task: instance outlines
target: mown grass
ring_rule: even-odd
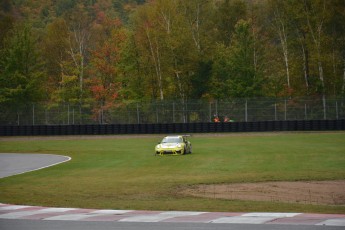
[[[275,181],[326,180],[340,180],[345,179],[345,132],[326,133],[266,133],[230,135],[196,135],[190,138],[193,145],[193,154],[182,156],[167,156],[161,157],[153,155],[154,145],[160,140],[161,136],[148,136],[131,138],[118,136],[113,138],[51,140],[47,139],[34,140],[30,139],[24,140],[9,139],[0,143],[0,152],[49,153],[72,156],[72,161],[49,168],[11,177],[0,179],[0,202],[6,203],[66,207],[161,210],[233,211],[238,212],[257,211],[345,213],[345,206],[328,206],[244,201],[198,198],[183,195],[179,193],[179,188],[196,184]]]

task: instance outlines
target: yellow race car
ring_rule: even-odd
[[[162,141],[158,143],[155,148],[155,155],[162,155],[166,154],[175,155],[182,155],[188,153],[192,153],[192,147],[191,143],[185,138],[189,135],[181,135],[179,136],[168,136],[164,137]]]

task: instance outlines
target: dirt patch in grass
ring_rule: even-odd
[[[341,180],[339,181],[326,181],[282,182],[245,183],[227,184],[201,185],[193,186],[182,190],[183,195],[190,195],[198,197],[202,197],[218,199],[239,200],[264,201],[268,201],[290,203],[313,204],[326,205],[345,205],[345,180]]]

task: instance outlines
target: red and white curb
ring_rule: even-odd
[[[279,224],[302,225],[317,225],[340,226],[345,226],[345,214],[317,214],[295,213],[243,213],[221,212],[201,212],[179,211],[145,211],[123,210],[104,210],[88,209],[66,208],[53,208],[33,206],[14,205],[4,204],[0,203],[0,219],[19,219],[42,220],[94,221],[106,221],[129,222],[165,222],[198,223],[211,223],[234,224]]]

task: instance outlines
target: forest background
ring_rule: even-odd
[[[141,101],[157,101],[172,100],[183,103],[189,100],[200,100],[209,101],[242,98],[267,97],[274,98],[313,97],[321,98],[325,107],[326,97],[345,97],[345,0],[145,0],[0,0],[0,106],[3,110],[13,108],[17,110],[31,103],[43,103],[51,107],[63,103],[89,106],[95,115],[107,110],[115,109],[130,103]]]

